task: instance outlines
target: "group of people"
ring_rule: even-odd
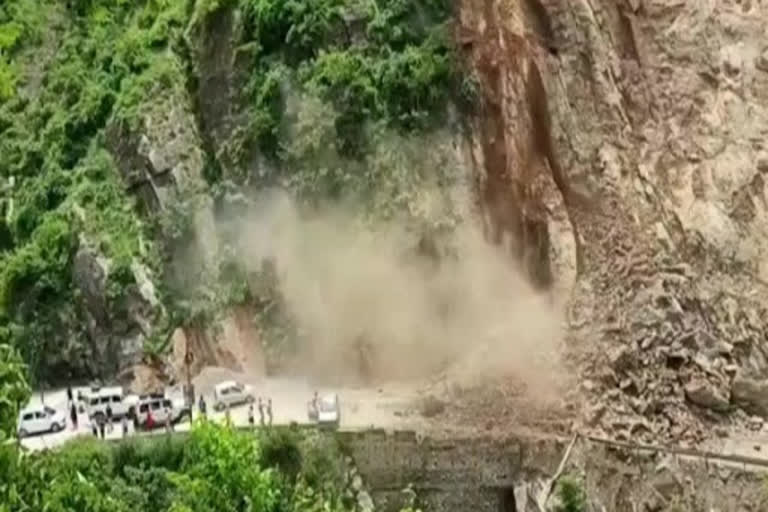
[[[107,405],[103,414],[97,414],[94,418],[89,418],[92,432],[94,436],[104,439],[106,434],[114,431],[114,419],[113,411],[110,404]],[[69,409],[72,429],[77,431],[79,422],[79,416],[77,403],[74,399],[72,390],[70,386],[67,387],[67,401]],[[123,415],[120,419],[122,432],[122,436],[125,437],[129,434],[129,419],[127,415]],[[170,412],[166,407],[165,414],[165,427],[166,431],[171,432],[174,430]],[[148,410],[146,424],[148,430],[151,430],[155,425],[155,420],[150,409]],[[134,419],[135,423],[139,420]]]
[[[272,399],[267,397],[266,402],[259,396],[255,407],[253,401],[248,406],[248,421],[250,426],[255,426],[255,412],[258,408],[260,426],[271,426],[273,422],[273,414]],[[106,434],[114,431],[112,407],[108,403],[103,414],[99,414],[90,419],[91,430],[94,436],[104,439]],[[73,396],[72,388],[67,386],[67,397],[71,423],[73,431],[78,429],[79,412],[77,403]],[[147,430],[152,430],[158,423],[151,410],[147,410],[146,426]],[[164,415],[165,419],[164,424],[166,431],[170,432],[174,431],[170,411],[166,410]],[[120,418],[123,438],[129,434],[129,418],[125,415]],[[206,417],[207,404],[204,398],[201,394],[198,401],[198,409],[201,417]],[[229,406],[227,405],[225,412],[227,420],[231,419]]]
[[[257,400],[257,406],[259,414],[261,426],[271,426],[273,422],[272,398],[267,398],[266,404],[260,396]],[[207,407],[207,403],[201,394],[198,401],[198,410],[201,417],[206,417]],[[254,404],[252,401],[248,407],[248,421],[250,426],[255,426],[255,409]],[[231,420],[230,408],[229,404],[225,404],[225,416],[228,422]]]
[[[273,422],[272,401],[271,397],[267,399],[266,408],[260,396],[258,399],[258,408],[261,427],[266,425],[271,426]],[[254,404],[250,402],[248,410],[248,422],[251,427],[255,426]],[[265,422],[265,411],[267,419]]]

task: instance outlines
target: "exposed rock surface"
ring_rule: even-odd
[[[148,299],[146,294],[154,294],[154,289],[147,281],[143,291],[135,284],[120,290],[119,296],[114,297],[107,288],[110,271],[110,261],[104,257],[83,238],[74,259],[73,270],[73,282],[77,283],[80,293],[80,308],[90,344],[89,373],[104,378],[129,370],[132,366],[141,363],[145,340],[152,334],[152,325],[162,310]],[[137,272],[141,271],[142,266],[136,265]]]
[[[768,326],[766,319],[768,268],[768,195],[764,162],[768,153],[768,74],[764,72],[768,10],[764,2],[609,2],[605,0],[501,2],[489,0],[481,6],[463,1],[458,37],[481,83],[485,120],[475,128],[477,163],[486,180],[480,191],[492,221],[492,238],[500,243],[505,230],[523,247],[521,257],[532,251],[550,263],[538,266],[562,289],[570,290],[569,311],[570,345],[582,377],[593,429],[623,438],[696,441],[709,434],[709,423],[736,420],[744,415],[725,415],[732,405],[749,404],[753,412],[765,414],[754,387],[737,387],[751,396],[731,401],[732,381],[737,372],[760,375],[768,371]]]

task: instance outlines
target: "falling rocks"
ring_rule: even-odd
[[[424,417],[429,418],[436,416],[442,413],[445,409],[445,403],[442,401],[431,395],[428,395],[423,401],[421,405],[421,413]]]
[[[684,388],[686,398],[692,403],[702,407],[720,412],[729,410],[729,402],[727,394],[720,390],[717,386],[702,378],[694,378]]]
[[[634,365],[635,359],[633,352],[627,347],[622,345],[623,346],[616,347],[609,351],[608,355],[610,367],[616,372],[620,372],[628,370]]]
[[[656,491],[668,501],[680,495],[683,489],[681,481],[675,473],[668,467],[664,467],[659,469],[657,473],[653,478],[651,484]]]
[[[768,72],[768,48],[766,48],[759,57],[758,56],[755,62],[755,67],[761,71]]]
[[[760,380],[752,379],[741,376],[736,376],[733,381],[732,388],[732,398],[733,402],[753,414],[758,415],[764,418],[768,418],[768,380]]]

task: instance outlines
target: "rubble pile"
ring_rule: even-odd
[[[697,444],[713,434],[726,435],[725,425],[736,424],[760,428],[763,418],[768,417],[768,315],[755,290],[756,283],[737,282],[730,272],[711,264],[695,269],[675,258],[646,254],[637,249],[616,255],[603,278],[581,279],[575,291],[571,315],[572,347],[582,348],[578,361],[582,390],[586,396],[581,427],[588,432],[621,440]],[[614,250],[621,253],[621,243]]]

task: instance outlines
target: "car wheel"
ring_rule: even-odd
[[[221,403],[218,403],[214,404],[214,410],[218,412],[222,411],[224,409],[224,405]]]
[[[58,423],[54,422],[51,426],[51,431],[55,433],[55,432],[59,432],[62,428]]]
[[[24,438],[27,437],[28,433],[25,429],[20,429],[18,433],[18,437],[20,438]]]

